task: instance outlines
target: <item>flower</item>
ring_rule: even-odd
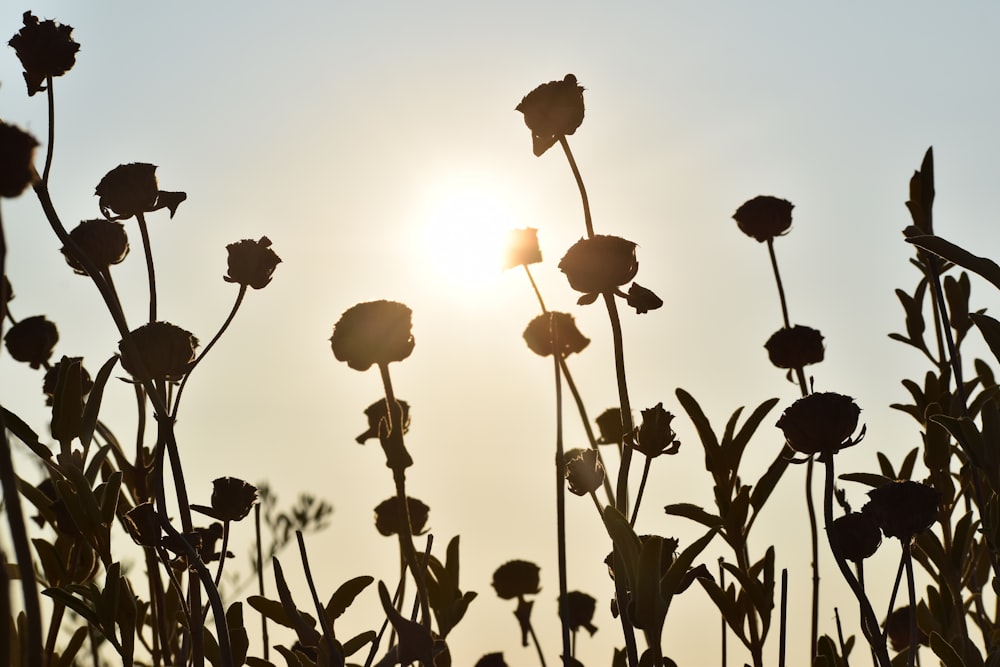
[[[540,568],[533,563],[521,560],[514,560],[501,565],[493,574],[492,585],[500,599],[508,599],[521,598],[525,595],[533,595],[540,592]]]
[[[887,537],[896,537],[907,544],[916,534],[929,528],[935,521],[941,496],[940,490],[919,482],[898,480],[874,489],[868,492],[870,500],[861,510],[868,514]]]
[[[476,662],[474,667],[508,667],[501,652],[496,652],[494,653],[486,654]]]
[[[167,192],[159,190],[155,174],[156,166],[148,163],[131,163],[117,166],[105,175],[96,188],[95,193],[99,198],[99,208],[106,218],[114,220],[124,220],[139,214],[168,207],[172,218],[179,204],[187,198],[184,192]]]
[[[893,650],[898,652],[907,649],[910,644],[910,624],[909,620],[910,608],[908,605],[896,609],[888,615],[883,625]],[[916,641],[917,645],[929,646],[929,637],[918,625]]]
[[[525,330],[523,336],[528,346],[532,351],[541,356],[549,356],[553,354],[553,333],[557,335],[558,347],[563,357],[580,352],[589,345],[590,339],[585,337],[577,328],[573,316],[567,313],[550,311],[533,318]]]
[[[355,439],[359,444],[363,444],[369,439],[379,437],[379,433],[380,425],[386,417],[386,403],[385,399],[380,399],[366,408],[364,412],[368,420],[369,428]],[[410,422],[409,415],[409,406],[407,402],[402,400],[398,400],[402,414],[402,433],[405,434],[408,430]]]
[[[623,422],[620,408],[608,408],[600,415],[595,420],[599,430],[600,435],[596,442],[599,444],[617,444],[621,445],[623,442]]]
[[[79,251],[100,271],[107,271],[111,265],[122,263],[128,253],[129,245],[125,229],[120,223],[102,219],[81,221],[69,234]],[[61,251],[70,267],[79,275],[86,275],[87,271],[68,246],[63,246]]]
[[[54,364],[46,372],[43,379],[43,393],[46,397],[46,405],[52,405],[53,399],[56,392],[60,367],[65,363],[80,363],[81,383],[81,394],[85,395],[89,393],[93,386],[93,382],[89,374],[82,365],[82,357],[64,357],[60,361]]]
[[[505,270],[521,265],[525,266],[543,261],[537,237],[537,229],[533,228],[509,230],[507,237],[501,266]]]
[[[671,427],[671,423],[674,418],[673,414],[664,410],[661,402],[652,408],[641,411],[642,423],[635,438],[634,447],[651,459],[662,454],[676,454],[681,444],[676,438],[676,434]]]
[[[122,367],[137,380],[155,380],[179,381],[189,370],[196,357],[197,338],[187,331],[167,322],[153,322],[141,326],[131,332],[130,337],[119,342]]]
[[[596,449],[573,449],[564,453],[565,469],[565,474],[570,492],[582,496],[595,491],[603,484],[605,477],[605,470]]]
[[[652,310],[656,310],[663,305],[663,301],[654,292],[634,282],[631,286],[627,295],[627,303],[636,310],[637,314],[644,314]]]
[[[137,505],[124,514],[123,524],[133,541],[140,546],[157,547],[161,544],[161,527],[159,517],[152,502],[148,501]]]
[[[412,333],[412,311],[402,303],[381,300],[357,304],[345,311],[335,326],[330,340],[335,358],[348,363],[349,367],[361,371],[366,370],[373,364],[385,364],[406,359],[412,352],[414,345]]]
[[[842,449],[857,444],[863,438],[864,428],[859,436],[852,440],[852,436],[857,427],[860,410],[851,397],[835,393],[813,393],[796,401],[786,409],[777,423],[778,428],[782,429],[788,445],[794,450],[803,454],[810,455],[818,453],[822,455],[833,454]]]
[[[515,109],[523,113],[525,123],[532,132],[533,151],[536,156],[540,156],[557,141],[560,137],[573,134],[583,121],[584,115],[583,87],[578,84],[576,77],[572,74],[567,74],[562,81],[551,81],[540,85],[524,96]]]
[[[803,325],[796,325],[790,328],[783,328],[774,333],[765,344],[770,360],[777,368],[796,369],[823,361],[824,356],[823,335],[817,330]]]
[[[265,236],[258,241],[244,240],[227,245],[228,257],[228,273],[223,279],[228,282],[249,286],[255,289],[260,289],[264,287],[271,281],[272,275],[277,265],[281,260],[271,248],[271,241]]]
[[[232,477],[224,477],[213,480],[213,492],[211,498],[211,507],[209,512],[202,512],[220,521],[240,521],[248,515],[258,500],[258,491],[256,487],[242,480]]]
[[[390,536],[396,534],[401,534],[407,524],[403,508],[398,496],[394,496],[379,504],[375,509],[375,521],[378,532],[384,536]],[[406,504],[409,514],[409,531],[411,535],[420,535],[426,532],[425,528],[429,515],[429,507],[421,501],[412,497],[407,497]]]
[[[37,369],[48,362],[59,339],[58,331],[56,325],[41,315],[22,319],[11,327],[4,337],[5,343],[8,351],[15,360],[28,363],[33,369]]]
[[[791,213],[793,206],[789,201],[771,196],[758,196],[746,202],[738,208],[733,217],[737,222],[739,229],[759,242],[769,241],[776,237],[785,233],[791,226]]]
[[[11,198],[17,197],[29,186],[34,182],[36,175],[32,167],[35,149],[39,145],[33,136],[12,125],[0,121],[0,197]]]
[[[29,96],[46,89],[44,83],[47,78],[60,76],[70,70],[75,64],[75,56],[81,46],[71,38],[72,26],[58,24],[51,20],[41,21],[29,11],[23,14],[23,27],[9,40],[8,45],[13,48],[24,69],[24,78],[27,85]]]
[[[830,540],[833,550],[846,560],[859,562],[873,555],[881,544],[881,531],[869,513],[853,512],[835,519],[829,529]]]
[[[597,235],[577,242],[565,253],[558,266],[566,275],[572,289],[589,295],[580,301],[589,303],[596,299],[596,294],[611,291],[633,279],[639,269],[635,254],[636,244],[620,237],[604,235]]]
[[[591,636],[597,631],[597,627],[593,625],[592,621],[596,606],[596,599],[585,593],[578,591],[569,591],[564,598],[560,598],[559,611],[560,618],[575,632],[584,627]]]

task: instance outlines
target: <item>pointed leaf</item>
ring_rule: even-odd
[[[701,507],[690,503],[675,503],[664,507],[665,511],[667,515],[681,516],[690,519],[710,528],[715,528],[721,526],[723,522],[721,518],[708,512]]]
[[[941,660],[944,667],[965,667],[965,663],[953,647],[938,632],[932,632],[930,636],[930,644],[931,648],[937,657]]]
[[[759,512],[767,500],[786,469],[791,458],[790,450],[786,444],[776,458],[758,481],[751,491],[750,504],[754,508],[755,512]]]
[[[649,643],[654,644],[658,643],[666,613],[666,607],[659,587],[663,537],[651,535],[641,545],[638,561],[637,574],[637,585],[631,589],[635,602],[635,623],[643,629]]]
[[[118,355],[114,355],[102,366],[95,378],[84,409],[81,425],[80,440],[85,450],[89,447],[97,422],[104,389],[118,359]]]
[[[870,473],[848,473],[837,476],[839,478],[848,481],[858,482],[876,488],[883,486],[893,481],[893,480],[878,474]]]
[[[56,667],[72,667],[75,657],[88,635],[88,627],[85,625],[77,629],[73,634],[59,658]]]
[[[1000,321],[984,314],[972,314],[970,316],[975,324],[979,329],[984,339],[996,358],[1000,361]]]
[[[708,420],[700,406],[692,396],[679,387],[675,392],[680,403],[694,424],[705,451],[706,470],[715,473],[718,466],[720,447],[718,440]]]
[[[703,536],[686,547],[674,560],[667,572],[659,582],[659,588],[664,599],[666,608],[669,608],[672,599],[680,587],[683,579],[692,566],[694,561],[710,542],[718,531],[714,527]]]
[[[334,592],[325,608],[325,614],[328,620],[331,624],[345,612],[359,594],[373,582],[374,578],[370,576],[358,576],[344,583]]]
[[[936,235],[924,235],[907,238],[906,241],[932,253],[944,259],[976,273],[1000,289],[1000,266],[990,259],[978,256]]]
[[[0,408],[3,416],[3,424],[6,429],[15,436],[33,452],[44,461],[51,460],[52,456],[50,450],[46,446],[42,445],[36,433],[21,419],[15,414],[4,408]]]
[[[620,555],[625,571],[626,580],[630,590],[634,590],[637,583],[637,572],[641,542],[627,520],[617,509],[609,505],[604,510],[603,517],[606,529],[611,537],[616,551]]]

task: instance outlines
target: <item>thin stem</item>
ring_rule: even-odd
[[[264,598],[265,592],[262,562],[261,517],[261,506],[258,504],[254,506],[255,518],[256,550],[256,566],[258,582],[258,591],[260,596]],[[269,647],[267,621],[266,616],[261,613],[263,653],[263,657],[266,662],[269,658]]]
[[[548,311],[546,307],[540,291],[535,281],[528,265],[524,263],[523,267],[534,292],[539,302],[539,304],[543,313],[547,313]]]
[[[149,292],[149,322],[155,322],[157,310],[157,298],[155,272],[148,229],[143,212],[137,212],[135,216],[139,226],[147,268]]]
[[[630,525],[634,527],[648,477],[651,467],[652,458],[646,456],[640,483],[637,492],[632,514],[630,521]]]
[[[533,627],[529,620],[528,631],[529,629],[529,634],[536,649],[537,654],[539,658],[541,667],[546,667],[546,662],[539,642]]]
[[[555,382],[556,428],[555,474],[557,521],[557,550],[559,593],[559,601],[566,601],[568,592],[565,499],[565,473],[566,467],[563,437],[562,380],[560,360],[562,354],[553,354]],[[560,614],[561,634],[564,656],[571,654],[570,631],[566,614]],[[554,318],[550,318],[550,334],[553,351],[560,349],[558,344],[559,340],[558,327]]]
[[[747,622],[749,637],[749,644],[748,648],[750,649],[754,667],[763,667],[763,642],[760,635],[760,631],[756,609],[752,607],[748,610],[747,617]],[[734,548],[735,554],[737,558],[737,563],[741,571],[748,574],[750,570],[750,558],[745,540],[740,546]]]
[[[786,642],[787,620],[787,601],[788,573],[787,568],[783,568],[781,575],[780,607],[779,624],[779,658],[778,667],[785,667]]]
[[[65,605],[57,602],[53,605],[44,651],[44,656],[52,656],[55,650],[55,646],[58,636],[65,610]]]
[[[223,572],[229,540],[231,523],[228,519],[223,522],[223,534],[219,562],[214,581],[216,588],[218,588],[220,584]]]
[[[819,559],[819,544],[818,529],[813,490],[814,459],[810,457],[806,465],[805,491],[807,512],[810,531],[811,565],[812,576],[811,585],[811,612],[810,659],[815,655],[818,639],[818,627],[820,584]]]
[[[722,614],[720,609],[721,621],[721,667],[727,667],[727,645],[728,627],[725,615]],[[723,565],[724,560],[721,556],[718,560],[719,567],[720,587],[722,590],[726,590],[725,579],[725,569]]]
[[[783,320],[785,329],[791,328],[786,299],[778,267],[773,244],[773,238],[769,238],[767,241],[768,250],[775,279],[778,291]]]
[[[53,79],[51,75],[46,77],[48,116],[48,137],[46,151],[46,156],[43,171],[42,179],[45,184],[48,184],[54,149],[54,119],[55,111],[54,100]]]
[[[302,563],[305,575],[315,607],[331,659],[339,653],[333,642],[333,632],[325,613],[324,608],[319,599],[310,567],[308,562],[308,558],[303,536],[301,530],[296,530],[296,534]]]
[[[849,667],[848,653],[844,638],[838,607],[834,607],[835,621],[837,632],[840,652],[844,662],[844,667]]]
[[[905,542],[901,540],[902,548],[902,560],[905,568],[909,603],[908,617],[909,615],[909,647],[907,659],[908,667],[914,667],[917,648],[917,635],[916,598],[911,555],[909,541]]]
[[[564,135],[559,137],[559,141],[567,158],[577,184],[581,197],[583,207],[586,229],[588,238],[594,237],[594,232],[589,202],[585,186],[575,160],[570,149],[568,142]]]

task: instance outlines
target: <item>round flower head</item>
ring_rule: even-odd
[[[578,591],[570,591],[560,600],[559,611],[560,617],[574,632],[584,628],[592,636],[597,630],[592,621],[596,608],[596,599],[585,593]]]
[[[525,266],[543,261],[537,236],[537,229],[531,228],[509,230],[502,260],[502,269],[506,270],[521,265]]]
[[[385,364],[406,359],[412,352],[414,345],[412,333],[412,311],[406,305],[396,302],[382,300],[357,304],[344,312],[334,328],[331,344],[335,358],[340,361],[345,361],[351,368],[364,371],[374,364]]]
[[[635,253],[636,244],[620,237],[604,235],[598,235],[591,238],[582,239],[574,244],[565,254],[558,266],[567,277],[571,287],[575,290],[589,295],[612,291],[633,279],[637,273],[638,265]]]
[[[758,196],[741,205],[733,216],[737,223],[740,230],[760,242],[768,241],[787,232],[791,225],[791,214],[793,206],[789,201],[771,196]]]
[[[829,529],[831,542],[834,548],[844,559],[859,562],[873,555],[881,544],[881,531],[870,515],[863,512],[853,512],[835,519]]]
[[[258,289],[265,287],[272,280],[272,275],[277,265],[281,260],[271,248],[271,241],[265,236],[258,241],[246,240],[227,245],[228,257],[228,273],[223,279],[228,282],[236,283]]]
[[[476,662],[474,667],[508,667],[501,652],[497,652],[485,655]]]
[[[102,213],[106,218],[119,220],[126,219],[141,213],[149,212],[162,208],[168,208],[172,217],[180,203],[186,199],[186,194],[182,192],[167,192],[159,190],[155,173],[157,166],[146,163],[131,163],[117,166],[103,177],[95,191],[99,199],[99,206]]]
[[[213,492],[211,498],[211,512],[202,512],[220,521],[240,521],[248,515],[257,501],[258,496],[256,487],[242,480],[231,477],[224,477],[213,480]]]
[[[75,64],[75,56],[81,46],[71,38],[72,26],[57,24],[51,20],[41,21],[29,11],[23,14],[23,28],[11,38],[8,44],[13,48],[24,69],[24,76],[29,96],[46,89],[44,84],[47,78],[60,76],[70,70]]]
[[[160,520],[152,502],[146,502],[135,506],[124,515],[123,524],[133,541],[140,546],[155,547],[160,546],[162,537]]]
[[[910,609],[908,605],[896,609],[888,615],[883,625],[886,634],[890,641],[891,648],[895,651],[899,652],[908,648],[910,644],[910,626],[909,617]],[[917,645],[929,646],[929,637],[923,630],[918,627],[916,641]]]
[[[587,347],[590,341],[577,328],[573,316],[567,313],[550,311],[533,318],[525,330],[523,336],[528,346],[532,351],[541,356],[549,356],[553,354],[553,327],[557,336],[559,349],[564,357],[574,353],[578,353]]]
[[[0,197],[11,198],[17,197],[29,186],[34,182],[35,176],[32,167],[35,150],[38,144],[34,137],[14,126],[0,122]]]
[[[652,408],[641,411],[642,423],[635,438],[635,448],[647,456],[651,458],[664,454],[676,454],[681,444],[676,438],[676,434],[671,426],[674,415],[664,410],[661,402]]]
[[[829,393],[815,393],[800,399],[787,408],[776,425],[783,431],[788,445],[797,452],[808,455],[816,454],[829,455],[860,442],[864,429],[857,439],[852,439],[852,435],[857,428],[860,410],[851,397],[831,392]]]
[[[823,335],[817,330],[803,325],[796,325],[790,328],[783,328],[774,333],[768,340],[765,345],[770,360],[777,368],[796,369],[823,361],[824,356]]]
[[[198,340],[190,333],[176,326],[166,322],[151,322],[131,331],[132,351],[125,340],[120,341],[119,348],[123,368],[137,380],[157,380],[178,381],[187,373],[195,359]]]
[[[508,599],[521,598],[526,595],[534,595],[540,591],[540,570],[538,566],[530,562],[519,560],[513,560],[502,565],[494,572],[492,584],[498,596],[502,599]]]
[[[887,537],[897,537],[906,544],[917,534],[929,528],[935,521],[941,496],[941,492],[930,486],[918,482],[898,480],[874,489],[868,492],[870,500],[861,510],[869,515]]]
[[[583,87],[578,84],[576,77],[572,74],[567,74],[562,81],[550,81],[539,86],[526,95],[515,109],[523,113],[525,123],[532,132],[533,151],[536,156],[540,156],[557,141],[560,137],[573,134],[583,121],[584,115]]]
[[[609,408],[595,419],[600,435],[597,440],[597,444],[623,444],[623,422],[620,408]]]
[[[406,526],[406,519],[402,504],[396,495],[379,504],[375,509],[375,521],[378,532],[384,536],[389,536],[402,533]],[[407,508],[409,512],[409,529],[412,536],[420,535],[427,531],[425,527],[429,517],[429,507],[421,501],[412,497],[407,497]]]
[[[39,315],[23,319],[11,327],[3,337],[8,351],[15,360],[27,363],[35,370],[47,363],[59,338],[57,327],[43,316]]]
[[[596,449],[574,449],[564,453],[565,467],[565,474],[570,492],[580,496],[596,491],[603,484],[605,477],[605,471]]]
[[[124,260],[130,248],[125,230],[120,223],[101,219],[83,221],[68,234],[82,253],[101,271],[107,270],[111,265],[118,264]],[[86,275],[86,271],[82,263],[78,261],[68,247],[64,246],[61,251],[70,267],[79,275]]]

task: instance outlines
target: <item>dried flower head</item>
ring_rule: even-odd
[[[379,504],[375,509],[375,521],[378,532],[384,536],[402,534],[407,525],[406,517],[401,503],[398,496],[394,496]],[[412,535],[420,535],[427,531],[425,527],[429,517],[429,507],[421,501],[412,497],[407,497],[406,506],[409,512],[409,530]]]
[[[508,233],[502,259],[502,269],[506,270],[518,266],[525,266],[543,261],[537,235],[537,229],[533,228],[512,229]]]
[[[494,572],[492,585],[500,599],[522,598],[526,595],[533,595],[540,592],[540,568],[533,563],[521,560],[513,560],[502,565]]]
[[[897,537],[906,544],[917,534],[929,528],[936,519],[941,493],[933,487],[911,480],[898,480],[868,491],[870,500],[861,510],[869,515],[887,537]]]
[[[248,286],[257,289],[262,289],[271,281],[273,273],[277,265],[281,260],[271,248],[271,241],[265,236],[258,241],[244,240],[227,245],[228,257],[228,274],[223,277],[225,281]]]
[[[202,512],[220,521],[239,521],[249,515],[258,498],[258,491],[256,487],[240,479],[232,477],[222,477],[214,480],[210,512]]]
[[[791,214],[793,206],[789,201],[771,196],[758,196],[742,204],[733,216],[737,223],[740,230],[760,242],[768,241],[787,232],[792,222]]]
[[[635,278],[638,268],[638,264],[635,253],[636,244],[620,237],[605,235],[597,235],[577,241],[565,254],[558,266],[566,276],[572,288],[587,295],[581,299],[581,303],[589,303],[596,299],[597,294],[614,290]]]
[[[41,315],[22,319],[11,327],[3,337],[8,351],[15,360],[27,363],[35,370],[47,363],[52,354],[59,337],[56,325]]]
[[[153,322],[141,326],[132,331],[130,335],[133,351],[123,338],[119,345],[122,367],[137,380],[157,380],[179,381],[189,370],[196,357],[197,338],[187,331],[167,322]]]
[[[583,87],[578,84],[576,77],[572,74],[567,74],[562,81],[550,81],[539,86],[526,95],[516,107],[524,116],[524,122],[532,132],[533,151],[536,156],[540,156],[562,137],[573,134],[583,121],[584,115]]]
[[[353,369],[364,371],[374,364],[385,364],[406,359],[415,347],[412,332],[412,311],[402,303],[381,300],[357,304],[345,311],[335,326],[330,340],[335,358],[340,361],[344,361]]]
[[[17,197],[29,186],[34,182],[36,175],[32,167],[34,157],[34,153],[38,143],[33,136],[12,125],[0,121],[0,197],[11,198]]]
[[[559,610],[560,617],[569,627],[573,632],[578,631],[582,628],[586,629],[591,636],[596,632],[597,628],[592,621],[596,608],[596,599],[585,593],[578,591],[569,591],[566,596],[560,599]]]
[[[598,444],[623,444],[624,439],[623,428],[623,421],[621,415],[621,411],[619,407],[607,409],[595,419],[599,431]]]
[[[886,634],[890,641],[891,648],[898,652],[907,649],[910,644],[910,625],[909,618],[910,608],[908,605],[896,609],[890,613],[883,624]],[[917,645],[929,646],[929,636],[918,625],[916,641]]]
[[[663,301],[653,292],[647,288],[641,286],[637,283],[633,283],[630,288],[627,294],[627,302],[629,306],[634,308],[638,314],[644,314],[650,311],[662,307]]]
[[[118,264],[124,260],[130,248],[125,230],[120,223],[103,219],[95,219],[81,222],[68,234],[76,246],[99,271],[106,271],[112,265]],[[68,265],[79,275],[86,275],[87,273],[83,265],[74,255],[73,251],[66,245],[61,250]]]
[[[123,518],[123,524],[130,536],[137,545],[148,547],[159,547],[162,537],[160,519],[151,501],[138,504],[126,513]]]
[[[380,399],[367,407],[364,412],[367,417],[369,428],[355,439],[360,444],[365,444],[366,441],[373,438],[379,438],[380,424],[386,419],[387,413],[386,409],[387,405],[385,399]],[[405,401],[401,400],[397,400],[400,406],[402,414],[402,434],[407,433],[410,424],[409,409],[409,404]]]
[[[634,447],[648,457],[653,458],[663,454],[673,455],[679,451],[680,443],[676,438],[676,434],[671,426],[675,415],[663,409],[662,402],[652,408],[641,411],[642,422],[635,437]]]
[[[65,363],[80,363],[81,381],[81,392],[84,396],[88,394],[93,386],[92,378],[83,366],[81,357],[64,357],[50,367],[46,372],[43,379],[43,393],[46,397],[46,404],[51,406],[57,387],[58,379],[61,366]]]
[[[14,50],[24,69],[24,76],[29,96],[46,89],[45,82],[47,78],[60,76],[70,70],[75,64],[75,56],[81,46],[72,39],[72,26],[58,24],[51,20],[40,21],[28,10],[22,15],[24,27],[7,42]]]
[[[605,470],[596,449],[573,449],[564,453],[565,467],[565,476],[567,480],[569,490],[576,495],[582,496],[595,491],[603,484],[605,477]]]
[[[768,340],[765,345],[770,360],[776,367],[786,369],[797,369],[805,366],[823,361],[824,355],[823,336],[818,330],[802,325],[796,325],[790,328],[783,328],[774,333]]]
[[[590,341],[577,328],[573,316],[567,313],[550,311],[533,318],[525,330],[523,336],[528,346],[532,351],[541,356],[549,356],[553,354],[554,347],[561,351],[562,356],[580,352],[587,347]],[[553,347],[553,335],[557,336],[557,345]]]
[[[831,455],[844,448],[857,444],[863,438],[864,428],[857,438],[851,439],[857,428],[860,410],[851,397],[835,393],[815,393],[800,399],[787,408],[776,425],[783,431],[788,445],[797,452],[808,455],[816,454]]]
[[[99,198],[99,207],[105,217],[112,220],[124,220],[141,213],[149,212],[163,208],[169,208],[171,218],[180,204],[186,199],[186,193],[159,191],[155,172],[157,166],[147,163],[131,163],[117,166],[103,177],[94,191]]]
[[[840,554],[843,558],[850,561],[859,562],[873,555],[881,544],[882,533],[870,514],[862,512],[853,512],[835,519],[829,528],[830,540],[834,550]]]

